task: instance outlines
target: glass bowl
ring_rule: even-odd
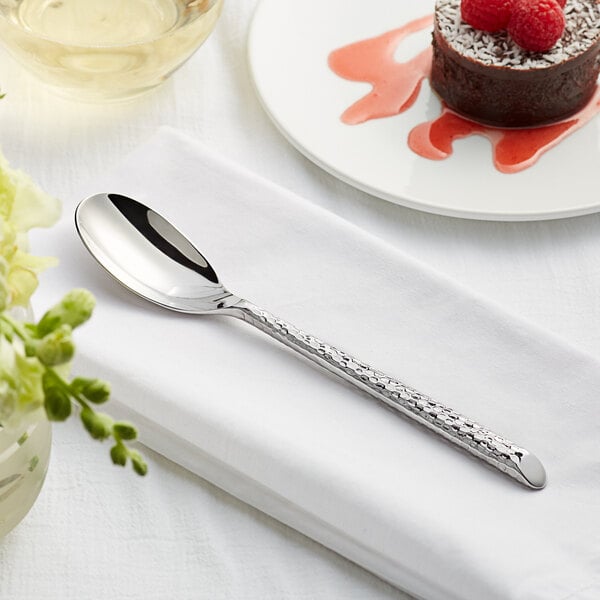
[[[48,467],[51,445],[51,426],[44,411],[41,409],[30,415],[19,425],[18,429],[3,429],[0,425],[0,539],[22,520],[32,507],[42,487]]]
[[[108,100],[129,98],[140,94],[158,85],[179,67],[202,45],[214,28],[222,9],[222,0],[0,0],[0,41],[21,64],[43,81],[65,95],[86,100]]]

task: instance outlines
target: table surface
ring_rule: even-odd
[[[434,216],[392,205],[353,189],[320,170],[285,142],[262,110],[253,92],[245,54],[247,31],[256,0],[239,0],[227,3],[221,21],[206,45],[162,87],[130,103],[97,105],[72,102],[53,95],[0,51],[1,85],[7,96],[0,105],[0,145],[11,163],[29,172],[48,192],[72,202],[79,183],[109,168],[163,125],[175,126],[252,170],[355,223],[466,286],[589,353],[600,356],[600,328],[595,326],[600,316],[600,253],[597,244],[600,215],[537,223],[485,223]],[[407,598],[402,593],[312,541],[252,509],[168,461],[148,451],[150,474],[144,481],[109,465],[106,448],[90,443],[76,422],[55,427],[53,456],[47,482],[36,505],[24,523],[0,543],[0,597],[8,599],[178,599],[389,599]],[[50,272],[42,286],[52,286]]]

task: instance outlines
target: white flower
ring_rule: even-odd
[[[26,232],[35,227],[47,227],[53,225],[60,215],[60,204],[58,200],[50,196],[37,187],[25,173],[12,169],[4,157],[0,154],[0,284],[0,310],[14,306],[26,306],[38,284],[37,274],[49,266],[56,264],[54,259],[33,256],[27,252],[28,248]]]
[[[60,215],[60,202],[37,187],[25,173],[12,169],[0,152],[0,313],[16,306],[27,306],[38,284],[37,273],[56,263],[55,259],[34,256],[28,253],[27,232],[34,227],[48,227],[54,224]],[[0,330],[0,423],[5,426],[18,419],[25,412],[39,408],[43,402],[42,376],[43,368],[37,359],[26,357],[19,339],[8,339]]]
[[[10,168],[6,159],[0,152],[0,215],[4,220],[9,222],[16,232],[25,232],[35,227],[49,227],[56,223],[60,215],[61,209],[59,200],[50,196],[41,190],[24,172]]]

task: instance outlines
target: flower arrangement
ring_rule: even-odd
[[[38,285],[38,275],[44,269],[57,263],[56,259],[35,256],[29,253],[27,234],[31,228],[53,226],[60,214],[60,203],[37,187],[25,173],[12,169],[0,153],[0,429],[13,429],[19,426],[25,416],[34,411],[44,411],[50,421],[64,421],[73,414],[73,406],[78,407],[81,422],[92,438],[99,440],[112,439],[110,454],[113,463],[123,466],[130,462],[137,474],[146,475],[147,467],[140,453],[127,444],[137,438],[137,431],[130,423],[115,421],[109,415],[97,411],[95,406],[105,403],[110,397],[109,383],[96,378],[70,377],[70,364],[76,351],[72,332],[91,317],[96,301],[88,290],[78,289],[70,291],[59,303],[52,307],[36,322],[29,322],[26,317],[30,300]]]

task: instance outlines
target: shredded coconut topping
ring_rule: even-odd
[[[491,33],[477,30],[461,20],[460,0],[436,0],[436,21],[439,30],[452,48],[462,55],[486,65],[504,67],[512,69],[543,69],[563,62],[580,55],[600,39],[600,0],[568,0],[564,9],[566,20],[566,27],[562,37],[552,49],[544,53],[538,53],[527,51],[519,47],[510,37],[506,31]]]

